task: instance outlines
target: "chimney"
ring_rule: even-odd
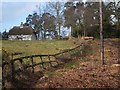
[[[23,22],[21,22],[20,28],[23,28]]]

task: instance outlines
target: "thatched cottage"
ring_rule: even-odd
[[[31,27],[27,26],[21,26],[23,27],[19,26],[14,26],[9,32],[8,39],[11,40],[32,40],[33,35],[33,31]]]

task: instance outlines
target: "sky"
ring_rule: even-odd
[[[56,1],[56,0],[28,0],[30,1],[26,0],[0,0],[0,31],[2,32],[6,30],[7,31],[8,31],[14,26],[18,26],[22,23],[20,22],[25,22],[26,18],[29,14],[31,14],[37,9],[36,6],[37,4],[38,6],[41,2]],[[57,0],[59,1],[61,1],[61,0]],[[63,0],[64,1],[66,0]]]
[[[38,5],[43,2],[53,1],[57,1],[55,0],[28,0],[30,1],[26,0],[0,0],[0,31],[2,32],[6,30],[7,32],[14,26],[18,26],[22,23],[20,22],[25,22],[25,20],[28,15],[28,14],[32,14],[34,10],[35,12],[36,8],[37,10],[36,5]],[[58,0],[60,1],[62,0],[60,0]],[[66,0],[63,0],[64,1]]]
[[[7,32],[14,26],[18,26],[22,23],[20,22],[25,22],[26,18],[29,14],[32,14],[36,9],[37,11],[36,5],[39,5],[41,3],[51,1],[57,1],[55,0],[28,0],[30,1],[26,0],[2,0],[2,1],[0,0],[0,31],[2,32],[6,30]]]
[[[6,28],[6,31],[10,31],[8,30],[14,26],[18,26],[22,23],[20,22],[25,22],[26,18],[28,15],[28,14],[32,14],[34,10],[35,12],[36,8],[36,5],[40,3],[34,2],[3,2],[2,5],[2,20],[0,20],[0,24],[2,21],[2,27],[1,28],[3,32]]]

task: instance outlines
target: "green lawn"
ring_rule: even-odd
[[[68,40],[53,40],[49,41],[51,40],[43,41],[15,41],[3,40],[2,43],[2,48],[6,50],[7,52],[12,53],[17,52],[21,52],[25,55],[41,54],[54,54],[60,51],[60,49],[66,49],[75,47],[76,45],[71,42]]]

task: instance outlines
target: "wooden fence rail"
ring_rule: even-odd
[[[32,68],[33,73],[34,71],[34,67],[38,65],[42,65],[42,68],[45,69],[44,63],[45,65],[46,63],[50,64],[51,68],[53,66],[52,63],[53,62],[58,63],[56,64],[60,64],[58,62],[58,56],[62,57],[60,56],[67,56],[63,54],[67,54],[68,53],[71,59],[72,54],[74,54],[81,51],[81,48],[82,44],[74,48],[70,49],[63,50],[62,52],[56,54],[50,55],[34,55],[22,57],[16,58],[9,61],[11,62],[7,63],[9,62],[3,62],[3,70],[4,72],[4,67],[9,64],[12,65],[11,66],[11,70],[12,80],[14,80],[15,76],[15,74],[19,71],[24,70],[28,68]],[[16,69],[15,62],[17,62],[18,61],[20,65],[21,63],[22,68],[20,68]],[[29,65],[24,65],[25,60],[27,60],[30,59],[29,61],[32,63]],[[41,60],[39,61],[41,62],[35,63],[33,58],[38,58]],[[44,61],[43,58],[46,57],[47,59],[47,61]],[[51,59],[54,58],[54,60]]]

